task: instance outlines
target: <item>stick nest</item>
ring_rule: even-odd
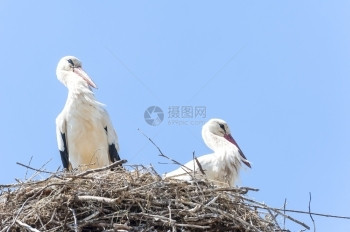
[[[146,168],[142,166],[133,166],[132,171],[117,167],[113,170],[105,168],[74,173],[70,172],[61,172],[53,174],[46,179],[39,181],[28,181],[10,185],[0,185],[0,231],[237,231],[282,231],[271,212],[267,209],[262,210],[261,204],[256,204],[245,195],[251,188],[219,188],[206,181],[183,182],[175,180],[164,180],[151,168]]]

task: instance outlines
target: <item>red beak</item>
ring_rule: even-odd
[[[94,88],[97,88],[96,84],[92,81],[92,80],[82,68],[74,68],[74,72],[76,73],[85,80],[88,84],[90,86]]]
[[[233,144],[237,147],[240,154],[243,159],[242,158],[242,162],[250,168],[251,168],[250,162],[249,162],[245,156],[236,142],[231,135],[232,134],[226,134],[225,133],[224,138]]]

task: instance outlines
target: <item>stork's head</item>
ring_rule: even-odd
[[[206,123],[205,123],[202,129],[204,131],[206,130],[213,134],[221,137],[225,137],[225,135],[230,135],[230,130],[227,124],[224,120],[213,118],[215,119],[211,119]]]
[[[58,80],[60,80],[66,87],[70,88],[74,86],[82,85],[87,87],[90,88],[90,87],[97,88],[97,86],[82,68],[82,64],[80,60],[77,58],[73,56],[66,56],[62,58],[61,59],[57,66],[56,73]]]
[[[243,163],[247,165],[248,167],[252,167],[251,166],[250,164],[236,142],[232,136],[229,128],[227,123],[223,120],[214,118],[215,119],[210,119],[208,122],[203,125],[202,131],[202,135],[204,139],[204,140],[208,140],[208,136],[212,135],[221,137],[232,144],[237,147],[242,159],[241,159]],[[209,147],[210,144],[207,142],[206,142]]]

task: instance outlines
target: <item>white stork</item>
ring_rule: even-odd
[[[250,162],[246,158],[236,142],[231,135],[230,129],[225,121],[221,119],[211,119],[202,127],[202,136],[206,145],[214,151],[214,153],[201,156],[197,158],[200,165],[205,174],[206,178],[214,182],[218,185],[223,185],[227,184],[231,187],[233,187],[235,182],[238,177],[239,172],[242,162],[250,168],[251,168]],[[164,178],[171,178],[188,181],[191,181],[193,177],[200,178],[202,174],[196,160],[191,160],[182,167],[164,175]]]
[[[91,87],[97,88],[95,84],[92,80],[83,70],[80,60],[73,56],[65,56],[59,62],[56,71],[57,78],[68,88],[68,97],[65,105],[62,111],[56,119],[56,130],[58,146],[64,168],[70,170],[78,168],[82,170],[97,168],[106,166],[120,159],[118,152],[119,148],[117,135],[107,112],[104,108],[102,103],[96,101],[93,93]]]

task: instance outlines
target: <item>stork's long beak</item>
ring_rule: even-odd
[[[250,162],[247,159],[234,139],[231,135],[232,134],[226,134],[225,133],[224,138],[233,144],[237,147],[240,154],[243,159],[242,158],[242,162],[250,168],[251,168]]]
[[[88,84],[90,86],[97,89],[97,86],[96,85],[92,80],[82,68],[74,68],[74,72],[76,73],[84,79]]]

